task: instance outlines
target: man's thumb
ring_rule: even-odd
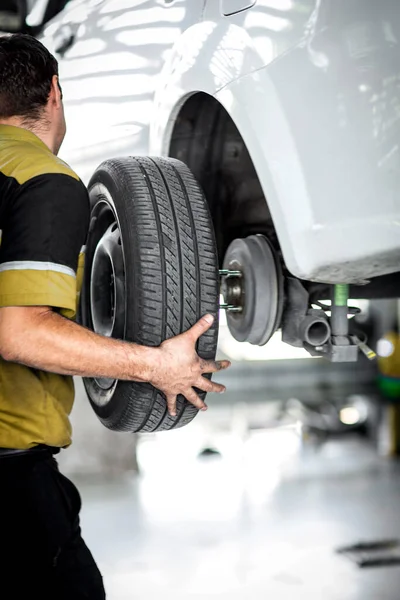
[[[196,340],[210,328],[214,321],[214,317],[210,314],[206,314],[194,325],[187,331],[195,342]]]

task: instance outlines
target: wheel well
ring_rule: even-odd
[[[169,155],[182,161],[190,167],[203,189],[210,208],[215,230],[220,261],[222,261],[226,248],[233,239],[257,233],[265,234],[278,250],[278,244],[267,202],[245,143],[233,121],[222,105],[212,97],[204,93],[196,93],[189,98],[182,107],[176,119],[170,142]]]

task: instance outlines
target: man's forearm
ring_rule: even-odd
[[[61,374],[143,381],[149,381],[158,359],[158,353],[156,349],[101,336],[71,321],[48,309],[10,307],[0,309],[0,353],[7,360],[24,364],[42,370]]]

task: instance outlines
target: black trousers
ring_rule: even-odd
[[[0,597],[6,600],[32,600],[37,598],[41,600],[104,600],[105,594],[101,575],[89,550],[82,539],[79,522],[81,502],[79,493],[73,483],[59,472],[56,461],[49,450],[30,454],[0,457],[0,584],[1,588]]]

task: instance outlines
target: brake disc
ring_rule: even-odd
[[[227,324],[232,335],[237,341],[260,345],[265,345],[280,325],[283,307],[283,278],[281,266],[275,251],[265,236],[261,235],[252,235],[246,238],[232,241],[226,252],[223,264],[221,292],[223,296],[227,310]]]

